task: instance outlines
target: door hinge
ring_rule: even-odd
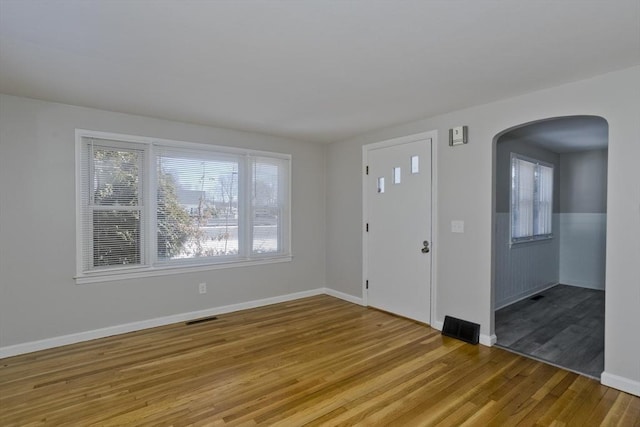
[[[370,281],[366,280],[366,289],[369,289],[369,282]]]
[[[369,225],[370,224],[366,223],[366,232],[369,232]]]
[[[367,164],[366,169],[366,175],[369,175],[369,167]]]

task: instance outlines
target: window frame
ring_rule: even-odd
[[[142,153],[142,160],[139,165],[138,180],[139,191],[143,196],[138,198],[137,203],[134,208],[118,205],[102,205],[94,203],[94,195],[85,187],[91,184],[87,181],[83,181],[82,164],[78,165],[81,184],[81,191],[87,191],[87,194],[83,193],[79,194],[81,204],[87,203],[86,210],[91,216],[96,212],[102,211],[107,212],[113,210],[128,212],[138,212],[140,216],[140,228],[139,232],[140,236],[140,262],[135,264],[119,267],[94,267],[92,271],[97,272],[121,269],[133,269],[138,268],[146,263],[149,245],[146,244],[147,236],[148,222],[147,216],[149,206],[147,200],[148,184],[140,179],[140,170],[143,175],[147,173],[149,152],[146,146],[136,143],[131,143],[125,144],[120,141],[110,140],[108,145],[104,145],[99,142],[96,146],[92,145],[87,151],[81,150],[80,156],[89,155],[93,156],[96,148],[112,149]],[[93,176],[95,166],[95,162],[90,162],[87,166],[87,177]],[[94,245],[94,238],[86,244],[88,248],[88,253],[93,253]],[[85,233],[87,224],[82,222],[82,218],[80,218],[81,234]],[[84,271],[86,259],[82,259],[79,270]]]
[[[174,274],[286,262],[293,260],[291,248],[291,233],[292,217],[291,212],[292,156],[288,154],[208,144],[122,134],[82,129],[76,129],[75,165],[76,181],[75,191],[76,199],[76,271],[75,282],[80,284],[159,276]],[[245,236],[246,250],[233,257],[226,256],[216,259],[209,257],[199,259],[175,260],[167,261],[159,260],[157,250],[157,160],[163,149],[192,150],[199,152],[209,152],[213,155],[229,155],[240,159],[238,177],[245,181],[244,194],[237,194],[242,201],[244,212],[244,220],[237,225],[246,228],[242,235],[250,234],[247,227],[253,227],[253,210],[250,185],[251,173],[251,159],[262,158],[272,159],[282,163],[280,167],[286,167],[286,175],[283,182],[285,186],[282,207],[283,214],[278,223],[278,239],[280,251],[276,253],[253,253],[253,243]],[[144,151],[143,175],[140,176],[140,184],[144,190],[142,200],[137,201],[142,207],[141,228],[140,233],[145,235],[139,264],[128,266],[112,266],[104,268],[85,269],[85,260],[87,248],[93,245],[93,231],[87,233],[83,219],[90,207],[84,205],[88,191],[85,187],[83,165],[91,160],[84,158],[86,139],[92,138],[109,141],[125,149],[133,148]]]
[[[509,201],[509,216],[510,220],[509,235],[509,240],[510,246],[543,241],[553,239],[553,205],[555,177],[555,165],[551,163],[547,162],[517,153],[510,152],[509,172],[510,187],[509,192],[510,196]],[[532,197],[532,234],[524,236],[513,237],[514,223],[514,175],[513,170],[514,160],[518,160],[527,162],[533,164],[535,169],[539,170],[540,166],[550,168],[552,172],[551,189],[551,194],[549,203],[550,225],[550,233],[535,234],[535,224],[536,212],[539,212],[539,200],[537,207],[535,200],[536,188],[539,184],[539,176],[534,175],[534,187]]]

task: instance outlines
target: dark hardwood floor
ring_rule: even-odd
[[[592,379],[499,349],[469,344],[444,336],[430,327],[327,296],[319,296],[218,316],[218,320],[190,325],[180,323],[17,356],[0,360],[0,426],[198,426],[247,425],[314,426],[388,425],[397,426],[640,426],[640,398],[605,386]]]
[[[496,311],[495,316],[495,329],[499,346],[552,363],[565,368],[599,379],[604,367],[604,291],[595,290],[563,285],[558,285],[537,295],[542,298],[528,298]]]

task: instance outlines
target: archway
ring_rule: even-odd
[[[571,116],[552,118],[516,126],[499,133],[494,139],[495,147],[493,262],[493,299],[495,332],[498,346],[590,376],[599,378],[604,368],[604,309],[606,230],[606,201],[608,125],[605,119],[595,116]]]

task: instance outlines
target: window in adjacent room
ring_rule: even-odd
[[[289,201],[290,155],[170,141],[164,141],[78,130],[78,278],[79,282],[119,278],[123,275],[149,275],[165,273],[177,268],[208,267],[290,259],[289,240],[290,220]]]
[[[511,243],[515,243],[552,238],[552,213],[554,169],[553,165],[513,153],[511,157]]]

